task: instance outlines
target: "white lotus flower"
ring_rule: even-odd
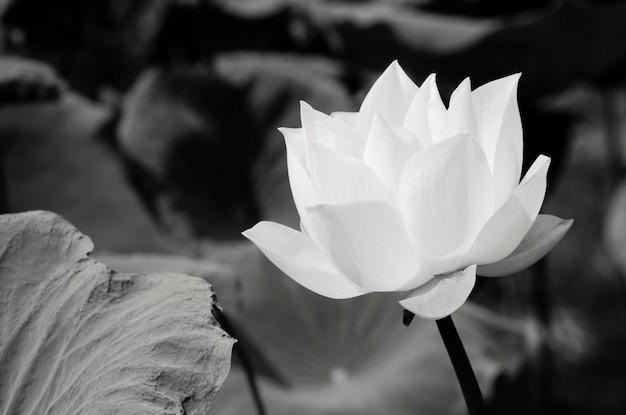
[[[357,112],[336,112],[328,116],[301,102],[302,129],[281,128],[286,141],[289,178],[296,207],[300,216],[302,232],[271,222],[261,222],[243,233],[280,269],[306,288],[329,298],[349,298],[371,292],[392,291],[411,291],[408,297],[400,302],[403,307],[424,318],[438,319],[450,314],[464,303],[474,286],[476,273],[487,276],[507,275],[528,267],[542,257],[561,239],[573,222],[538,214],[544,199],[549,157],[539,156],[520,182],[522,163],[522,130],[516,95],[519,74],[502,78],[471,91],[469,79],[464,80],[453,93],[447,110],[442,101],[432,74],[419,89],[394,61],[374,84]]]

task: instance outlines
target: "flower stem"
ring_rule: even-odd
[[[256,411],[258,415],[265,415],[267,414],[261,394],[257,384],[256,373],[250,356],[244,343],[240,337],[236,335],[237,333],[226,314],[220,309],[214,306],[213,313],[223,329],[233,337],[238,338],[238,342],[233,346],[233,352],[238,354],[240,361],[245,373],[247,381],[252,397]]]
[[[403,311],[403,324],[407,327],[410,325],[416,315],[406,309],[404,310]]]
[[[469,415],[481,415],[485,414],[484,404],[482,394],[465,350],[454,324],[451,315],[435,321],[440,333],[446,349],[448,353],[457,376],[468,410]]]

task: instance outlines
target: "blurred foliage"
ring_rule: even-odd
[[[56,212],[72,220],[75,225],[88,230],[101,249],[127,252],[142,251],[167,252],[168,245],[154,223],[148,217],[125,178],[123,165],[120,160],[111,153],[101,138],[106,125],[111,116],[111,110],[101,105],[96,105],[75,94],[67,94],[58,105],[27,105],[11,106],[0,109],[0,131],[5,145],[3,167],[8,197],[8,208],[15,212],[33,209],[44,209]]]
[[[465,414],[464,403],[452,368],[435,325],[432,321],[416,319],[409,328],[403,326],[398,302],[403,293],[383,293],[341,301],[335,301],[310,292],[284,276],[259,253],[254,251],[243,258],[236,268],[243,279],[243,291],[239,296],[221,295],[220,300],[239,330],[249,334],[266,360],[277,372],[267,373],[261,366],[259,383],[269,414],[282,415],[347,414]],[[470,304],[455,313],[455,319],[485,396],[491,396],[495,381],[504,373],[515,373],[526,357],[527,347],[523,325],[515,319],[499,316]],[[240,395],[245,383],[241,368],[234,367],[212,409],[217,414],[255,414],[251,399]]]
[[[502,413],[622,413],[626,405],[621,394],[626,381],[626,292],[623,265],[623,190],[613,193],[624,180],[624,77],[626,73],[626,8],[623,1],[357,0],[137,0],[12,0],[0,4],[3,55],[0,60],[0,129],[5,210],[51,209],[65,216],[93,238],[101,250],[117,253],[107,259],[140,271],[161,264],[202,273],[206,266],[192,261],[212,260],[240,278],[240,288],[207,274],[251,343],[264,378],[261,383],[280,410],[293,411],[303,402],[290,400],[289,390],[272,384],[293,356],[286,358],[275,329],[292,327],[301,342],[302,325],[323,323],[302,320],[299,313],[343,307],[315,299],[298,304],[299,293],[272,302],[260,282],[270,277],[267,264],[258,264],[238,233],[262,218],[299,227],[286,176],[284,145],[276,127],[299,125],[298,100],[303,99],[322,111],[354,110],[378,73],[396,58],[418,83],[436,71],[444,100],[463,77],[471,76],[474,87],[501,76],[522,71],[519,98],[524,129],[526,164],[541,152],[553,158],[545,211],[577,219],[572,231],[543,264],[515,278],[480,280],[473,296],[474,301],[523,325],[526,341],[519,355],[531,357],[518,372],[493,378],[492,408]],[[241,395],[239,368],[234,371],[235,398]],[[378,318],[374,315],[353,317],[365,326]],[[139,252],[162,256],[124,257]]]
[[[50,66],[40,62],[24,59],[17,57],[4,57],[0,59],[0,105],[52,101],[57,100],[65,87],[64,83]]]

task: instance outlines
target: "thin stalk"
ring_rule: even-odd
[[[440,333],[446,349],[450,358],[458,379],[468,410],[469,415],[481,415],[485,414],[485,410],[483,398],[477,381],[464,347],[453,322],[451,315],[435,321]]]
[[[258,415],[267,415],[262,397],[256,381],[256,374],[249,353],[240,338],[233,348],[233,352],[238,354],[240,361],[246,375],[247,381],[252,397]],[[237,338],[235,329],[226,315],[223,311],[219,311],[213,315],[215,315],[222,328],[233,337]]]

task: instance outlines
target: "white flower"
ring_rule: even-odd
[[[412,291],[401,303],[406,309],[425,318],[438,319],[450,314],[464,303],[474,286],[476,273],[487,276],[507,275],[528,267],[546,254],[564,235],[572,223],[549,215],[538,215],[546,190],[546,176],[550,159],[543,155],[538,157],[520,182],[522,163],[522,130],[516,95],[519,74],[503,78],[471,91],[469,79],[464,80],[453,93],[447,110],[442,101],[432,74],[419,89],[397,64],[393,62],[374,84],[357,112],[336,112],[328,116],[301,102],[302,129],[281,129],[286,141],[289,178],[294,199],[301,221],[302,232],[271,222],[261,222],[243,233],[280,269],[303,286],[326,297],[347,298],[378,291]]]

